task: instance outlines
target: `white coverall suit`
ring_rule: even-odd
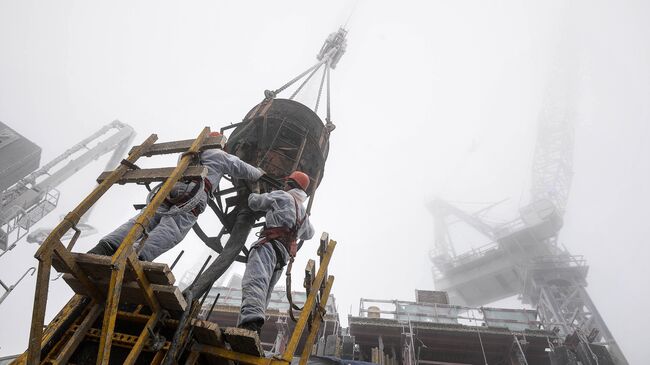
[[[282,243],[276,240],[272,240],[262,244],[255,244],[250,251],[246,268],[242,281],[242,303],[240,311],[239,324],[257,321],[263,322],[265,318],[265,312],[274,287],[281,275],[289,259],[289,253]],[[262,194],[251,194],[248,199],[249,208],[255,211],[266,211],[266,228],[281,227],[294,228],[296,224],[296,205],[298,209],[298,217],[304,220],[297,232],[297,239],[308,240],[314,236],[314,229],[310,222],[303,204],[307,197],[306,193],[298,188],[287,191],[278,190]]]
[[[196,222],[199,214],[203,212],[207,204],[208,195],[203,187],[204,182],[180,182],[175,184],[169,196],[172,199],[190,193],[199,183],[201,186],[198,192],[183,204],[168,206],[164,204],[159,207],[147,227],[148,237],[139,255],[141,260],[150,261],[172,248],[182,240]],[[218,187],[220,181],[225,173],[236,179],[244,179],[252,181],[256,181],[262,176],[263,172],[257,168],[244,162],[237,157],[219,149],[211,149],[200,153],[200,164],[207,168],[207,180],[211,183],[213,191]],[[110,250],[115,252],[134,224],[140,213],[101,239],[98,245],[108,245]]]

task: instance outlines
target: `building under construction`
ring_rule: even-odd
[[[242,296],[236,279],[225,286],[214,285],[235,261],[246,262],[249,251],[246,244],[252,230],[265,224],[246,204],[252,189],[246,182],[233,179],[207,203],[222,225],[217,232],[195,224],[194,231],[217,255],[213,261],[209,256],[199,271],[177,283],[171,271],[183,253],[171,265],[139,261],[137,238],[146,234],[144,228],[176,182],[205,178],[206,168],[195,163],[195,156],[208,149],[227,147],[229,152],[266,172],[267,178],[259,184],[262,193],[281,188],[279,180],[298,168],[310,176],[308,213],[311,209],[319,184],[323,181],[331,133],[335,129],[330,110],[330,74],[346,51],[346,29],[330,34],[317,56],[318,62],[278,89],[265,91],[264,99],[252,108],[240,122],[221,128],[222,136],[210,138],[207,126],[193,139],[157,143],[155,133],[128,151],[128,156],[98,178],[94,190],[49,233],[35,255],[39,262],[28,349],[15,360],[14,364],[223,364],[238,363],[259,365],[305,363],[439,364],[554,364],[627,364],[624,357],[586,293],[586,265],[556,244],[568,186],[539,188],[531,205],[523,209],[519,220],[497,228],[483,222],[477,213],[468,213],[440,199],[434,206],[437,245],[432,254],[437,291],[417,290],[413,300],[361,299],[358,314],[347,317],[347,327],[342,326],[333,295],[334,276],[327,271],[337,243],[324,232],[315,256],[306,266],[302,288],[278,287],[268,300],[267,324],[259,335],[235,327]],[[159,183],[158,192],[142,211],[128,235],[112,257],[72,252],[81,236],[80,221],[108,189],[120,184],[138,184],[150,189],[152,183]],[[545,183],[560,181],[565,175],[549,180],[549,174],[571,170],[563,164],[570,163],[571,136],[566,134],[568,114],[556,119],[545,114],[542,118],[534,173]],[[446,230],[445,219],[453,214],[494,240],[490,247],[457,256]],[[45,319],[51,268],[63,274],[63,280],[77,293],[48,325]],[[141,158],[181,153],[177,166],[144,169],[137,165]],[[318,95],[313,108],[292,100],[319,71]],[[503,309],[482,306],[517,293],[534,309]],[[324,91],[325,120],[317,114]],[[276,97],[291,86],[295,88],[288,98]]]

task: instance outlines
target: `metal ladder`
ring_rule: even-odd
[[[269,152],[273,151],[288,160],[293,162],[292,171],[298,167],[303,152],[305,147],[308,135],[308,131],[304,129],[297,130],[284,120],[283,119],[280,126],[277,130],[269,147],[260,162],[260,167],[267,165],[270,165],[278,168],[282,168],[274,164],[267,159]],[[291,141],[289,137],[284,136],[288,134],[292,134],[298,138],[301,142],[298,146]]]

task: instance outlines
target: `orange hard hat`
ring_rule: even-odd
[[[289,175],[287,179],[292,180],[301,187],[303,191],[306,191],[310,183],[310,179],[308,175],[303,172],[299,171],[294,171]]]
[[[213,131],[209,133],[209,137],[218,137],[223,135],[219,132],[217,131]]]

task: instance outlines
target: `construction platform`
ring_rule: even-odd
[[[177,181],[205,177],[205,167],[190,165],[197,155],[205,149],[224,147],[224,137],[208,137],[210,130],[206,126],[195,140],[189,140],[155,144],[156,136],[152,135],[139,146],[134,147],[116,170],[102,174],[95,189],[52,231],[35,254],[39,262],[28,350],[16,359],[12,364],[174,364],[180,362],[187,364],[223,364],[233,362],[262,365],[291,363],[305,329],[309,328],[304,347],[311,350],[324,315],[334,278],[326,272],[336,244],[326,233],[322,234],[318,250],[319,264],[309,259],[305,272],[304,285],[308,294],[292,334],[281,355],[266,358],[256,332],[234,328],[220,328],[218,324],[204,319],[211,317],[200,312],[207,293],[200,298],[183,295],[168,265],[141,261],[137,257],[138,251],[147,240],[144,228]],[[81,218],[112,185],[128,183],[145,184],[162,181],[159,191],[138,216],[135,224],[112,257],[72,252],[80,234],[76,226]],[[63,279],[77,293],[46,327],[44,323],[51,268],[63,274]],[[181,152],[181,157],[176,167],[148,169],[141,169],[135,164],[139,157]],[[62,237],[70,230],[76,232],[66,247],[62,242]],[[305,350],[301,357],[302,364],[306,363],[311,351]],[[137,247],[135,243],[141,235],[144,239]]]

